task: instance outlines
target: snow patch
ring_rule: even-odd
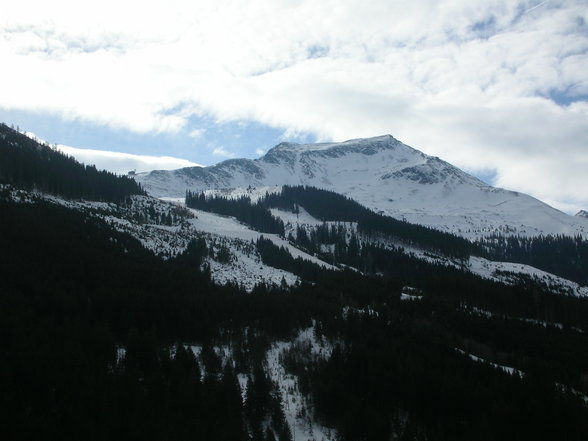
[[[262,233],[252,230],[232,217],[228,217],[194,209],[189,210],[195,214],[196,218],[191,220],[191,224],[199,231],[225,237],[255,242],[261,237],[271,240],[276,246],[286,248],[294,258],[302,258],[330,270],[337,270],[338,268],[323,261],[295,247],[286,240],[275,234]]]
[[[545,284],[550,290],[564,294],[582,297],[588,296],[588,287],[584,287],[572,281],[563,278],[524,264],[505,262],[495,262],[479,257],[471,256],[469,260],[468,268],[471,272],[487,279],[493,280],[508,284],[513,284],[519,281],[518,275],[527,276],[536,281]]]
[[[219,237],[223,246],[226,246],[230,253],[230,260],[227,262],[220,262],[209,257],[205,261],[204,265],[208,266],[210,270],[212,279],[218,284],[223,285],[229,283],[242,287],[246,292],[251,292],[255,286],[262,283],[280,286],[284,284],[287,286],[293,286],[299,282],[299,278],[295,275],[289,272],[266,265],[261,260],[253,244],[236,239],[229,240]]]
[[[301,331],[296,338],[289,342],[280,341],[273,344],[266,357],[270,377],[278,386],[283,405],[283,409],[294,441],[329,441],[336,438],[334,430],[327,428],[316,421],[312,414],[313,405],[309,397],[304,396],[300,391],[298,379],[295,375],[287,373],[282,362],[284,352],[297,345],[306,347],[312,356],[325,359],[331,356],[332,346],[326,341],[317,339],[312,326]]]
[[[525,374],[521,371],[515,368],[498,364],[497,363],[489,362],[486,360],[464,351],[458,348],[454,348],[455,350],[463,355],[467,355],[471,359],[477,362],[486,363],[511,375],[515,374],[522,377]]]

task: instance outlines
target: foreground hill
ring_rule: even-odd
[[[143,190],[130,178],[118,176],[110,172],[97,170],[95,166],[82,164],[45,144],[37,141],[11,128],[4,124],[0,124],[0,184],[8,184],[23,189],[32,190],[59,195],[68,198],[81,198],[89,200],[110,201],[120,201],[133,194],[144,194]]]
[[[396,249],[363,245],[366,254],[350,251],[356,244],[333,235],[338,260],[356,264],[378,276],[345,269],[335,270],[291,255],[290,249],[258,236],[255,242],[218,241],[217,233],[233,230],[238,239],[246,239],[244,226],[196,211],[173,213],[171,225],[161,224],[166,203],[138,196],[116,214],[116,205],[46,198],[12,189],[0,204],[0,303],[0,334],[3,340],[0,423],[10,439],[88,439],[315,440],[319,439],[414,440],[525,439],[585,439],[588,417],[585,376],[588,371],[586,298],[551,293],[547,287],[530,279],[513,285],[412,256]],[[235,284],[220,286],[210,279],[210,270],[232,265],[235,271],[244,257],[261,255],[256,265],[283,270],[284,284],[259,283],[247,294]],[[196,239],[190,243],[181,242],[165,260],[148,251],[185,234]],[[289,287],[288,273],[301,279]],[[296,243],[302,242],[302,229],[296,228]],[[344,232],[331,222],[330,233]],[[286,218],[287,211],[271,211]],[[200,233],[189,226],[208,229]]]
[[[469,238],[476,238],[497,234],[532,236],[544,234],[588,235],[588,219],[570,216],[530,196],[490,186],[439,158],[429,156],[402,143],[390,135],[372,138],[352,140],[339,143],[307,144],[281,143],[257,160],[231,159],[210,167],[193,167],[170,171],[153,171],[136,177],[148,193],[157,197],[183,197],[186,190],[197,191],[213,188],[284,185],[308,185],[333,191],[349,197],[377,212]]]

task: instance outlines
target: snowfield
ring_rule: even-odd
[[[294,258],[302,258],[325,268],[333,270],[337,270],[338,268],[300,250],[292,245],[286,240],[275,234],[261,233],[250,229],[233,218],[193,209],[189,210],[196,215],[196,219],[191,220],[191,224],[199,231],[225,237],[247,241],[256,241],[261,237],[271,240],[277,247],[285,247]]]

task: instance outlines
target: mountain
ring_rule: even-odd
[[[584,218],[588,219],[588,212],[584,210],[580,210],[575,216],[577,217]]]
[[[0,384],[0,426],[8,439],[111,440],[138,439],[262,441],[365,440],[585,439],[588,428],[588,241],[567,237],[530,238],[495,236],[477,242],[379,214],[338,193],[307,186],[252,187],[191,193],[173,203],[146,195],[134,181],[105,173],[62,156],[54,156],[51,149],[5,128],[0,140],[0,224],[0,336],[3,345]]]
[[[210,167],[192,167],[169,171],[155,171],[138,175],[135,179],[152,195],[158,197],[183,197],[186,190],[197,191],[213,188],[229,188],[255,186],[308,185],[333,191],[347,196],[377,212],[472,239],[495,234],[532,236],[544,234],[588,235],[588,222],[582,218],[570,216],[528,195],[490,186],[441,159],[427,155],[404,144],[391,136],[387,135],[373,138],[352,140],[339,143],[304,144],[282,143],[273,148],[259,159],[231,159]]]

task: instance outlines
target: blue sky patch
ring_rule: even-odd
[[[208,117],[191,117],[185,127],[176,133],[138,133],[123,129],[115,129],[108,126],[91,123],[79,119],[67,120],[53,114],[4,109],[0,108],[0,121],[35,134],[39,138],[51,144],[60,144],[80,148],[115,151],[134,154],[159,156],[163,155],[186,159],[205,165],[212,165],[230,157],[247,158],[256,158],[274,146],[283,141],[306,143],[316,142],[316,137],[308,132],[289,137],[284,137],[285,129],[276,128],[253,121],[240,121],[218,122]]]

